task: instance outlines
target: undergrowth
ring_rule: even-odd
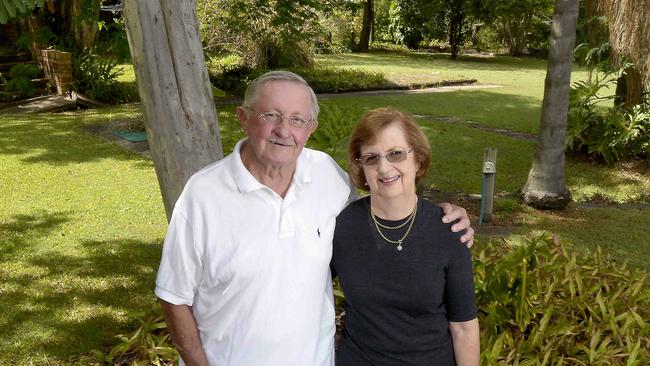
[[[650,359],[650,289],[645,283],[646,273],[638,269],[633,270],[624,265],[619,265],[603,255],[600,249],[588,257],[570,252],[552,235],[544,233],[484,244],[485,249],[474,255],[475,284],[481,329],[481,365],[648,365]],[[158,308],[143,321],[141,327],[129,336],[122,336],[122,342],[114,348],[107,360],[114,360],[118,357],[138,357],[142,360],[154,360],[160,365],[175,359],[164,357],[170,346]],[[344,295],[339,289],[335,289],[336,302],[341,302]],[[161,343],[147,343],[150,339]]]

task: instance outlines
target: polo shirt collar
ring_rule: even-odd
[[[243,193],[246,193],[261,189],[268,189],[268,187],[258,181],[244,165],[240,155],[241,148],[248,138],[242,138],[236,145],[232,153],[231,167],[235,183],[239,191]],[[312,181],[312,176],[311,167],[305,156],[305,147],[298,158],[291,185],[296,187],[294,189],[299,188]]]

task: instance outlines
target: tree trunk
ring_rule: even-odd
[[[565,143],[570,81],[573,50],[575,39],[579,0],[556,0],[551,30],[549,55],[539,135],[536,153],[525,185],[522,190],[522,195],[525,203],[538,208],[563,208],[571,199],[570,193],[566,187],[564,179]]]
[[[364,8],[362,23],[362,28],[359,43],[356,49],[360,52],[367,52],[369,49],[370,38],[374,19],[373,0],[366,0]]]
[[[641,73],[634,67],[628,67],[624,74],[623,74],[617,79],[617,83],[614,102],[615,105],[629,111],[631,111],[635,105],[641,104],[643,100],[644,87]]]
[[[462,0],[454,0],[452,5],[450,17],[449,22],[449,40],[451,51],[451,59],[456,59],[459,51],[459,49],[463,42],[463,27],[465,15],[462,8]]]
[[[126,22],[128,39],[142,103],[149,143],[168,219],[171,215],[174,205],[186,182],[193,173],[223,156],[217,118],[199,36],[195,2],[191,0],[124,0],[123,5],[123,14]]]

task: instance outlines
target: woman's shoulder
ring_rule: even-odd
[[[348,218],[363,215],[367,212],[369,212],[370,202],[370,196],[365,196],[349,203],[343,210],[339,215],[338,218]]]

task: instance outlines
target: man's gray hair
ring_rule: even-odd
[[[312,114],[311,119],[317,122],[319,110],[317,98],[313,90],[302,77],[292,72],[281,70],[276,70],[265,73],[252,81],[247,88],[244,95],[244,101],[242,106],[246,109],[252,109],[253,104],[257,101],[261,88],[270,82],[279,81],[285,81],[297,83],[305,86],[310,94],[311,100],[311,112]]]

